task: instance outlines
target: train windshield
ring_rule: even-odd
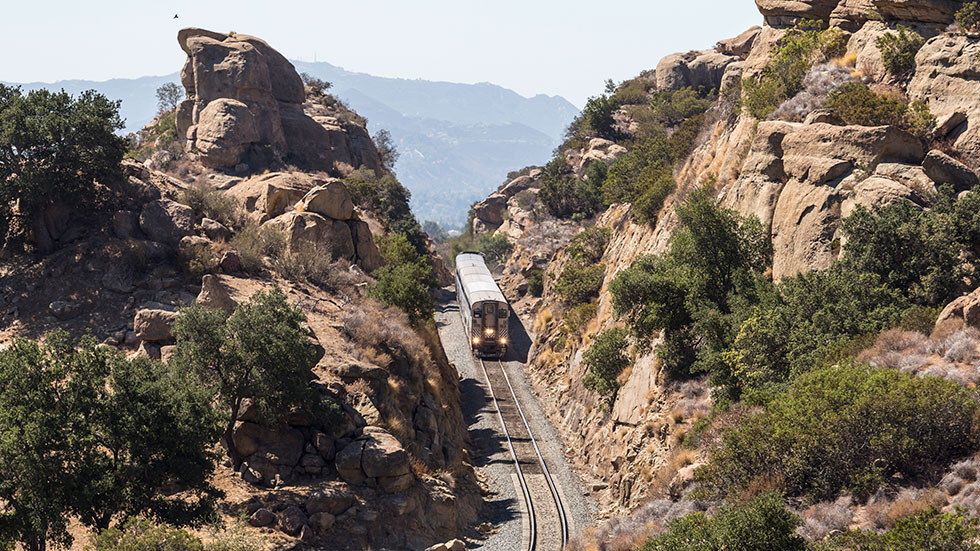
[[[491,303],[489,303],[485,305],[485,312],[488,314],[493,314],[495,309],[495,304]]]

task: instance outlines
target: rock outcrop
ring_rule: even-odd
[[[252,171],[289,164],[306,169],[340,173],[344,167],[355,168],[362,166],[375,170],[381,169],[379,156],[365,129],[353,123],[337,124],[322,124],[305,113],[304,106],[306,99],[304,85],[292,64],[264,41],[247,35],[218,33],[189,27],[178,34],[178,42],[188,57],[181,74],[181,80],[188,96],[180,105],[177,112],[178,135],[185,140],[187,149],[197,153],[204,166],[221,170]]]
[[[953,15],[964,3],[960,0],[756,0],[756,4],[765,19],[767,25],[778,27],[791,26],[804,19],[821,20],[850,31],[856,30],[871,19],[924,24],[932,24],[938,27],[948,25],[953,19]]]

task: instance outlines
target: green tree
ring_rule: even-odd
[[[611,399],[615,394],[618,387],[617,378],[624,369],[630,365],[632,361],[628,353],[627,330],[620,328],[614,328],[598,335],[590,347],[583,355],[583,364],[588,372],[583,378],[583,383],[585,387]]]
[[[587,302],[591,299],[597,297],[603,283],[605,271],[605,265],[601,264],[584,265],[573,261],[565,267],[553,286],[554,291],[566,306],[573,306]]]
[[[158,114],[163,115],[163,114],[175,112],[178,106],[184,97],[184,90],[179,84],[171,82],[161,85],[156,91]]]
[[[615,100],[607,94],[603,94],[598,96],[590,97],[587,101],[581,115],[586,122],[588,130],[596,136],[612,140],[618,139],[620,136],[615,127],[614,113],[620,107]]]
[[[92,204],[97,196],[96,182],[107,183],[120,176],[120,163],[127,148],[126,140],[114,133],[124,126],[118,112],[120,103],[110,101],[104,96],[93,91],[82,92],[77,99],[64,92],[56,93],[41,89],[23,95],[19,88],[0,85],[0,205],[0,231],[8,245],[20,244],[38,224],[46,208],[58,202]],[[35,244],[43,250],[51,248],[45,237],[34,232]]]
[[[603,182],[594,180],[580,180],[575,177],[570,166],[562,155],[557,155],[544,167],[542,177],[543,183],[538,197],[552,215],[558,218],[569,218],[575,215],[590,217],[595,214],[602,204],[600,187]]]
[[[389,131],[385,129],[381,129],[373,137],[381,162],[382,167],[388,172],[393,172],[396,163],[401,153],[397,149]]]
[[[427,254],[427,236],[413,214],[410,205],[411,193],[390,172],[379,175],[372,170],[360,168],[343,180],[352,195],[355,204],[371,211],[381,220],[388,232],[403,234],[421,255]]]
[[[194,305],[183,308],[173,327],[176,344],[173,362],[196,380],[224,408],[223,433],[234,468],[240,467],[242,457],[231,437],[245,398],[251,398],[259,409],[267,414],[281,414],[293,406],[312,406],[315,395],[310,383],[315,353],[309,342],[304,316],[300,310],[288,304],[285,294],[277,287],[267,292],[258,291],[246,302],[238,306],[230,316],[220,310]]]
[[[211,403],[172,372],[144,360],[127,361],[118,351],[96,345],[94,339],[85,339],[76,345],[62,331],[49,335],[43,346],[22,338],[0,353],[0,441],[0,497],[6,505],[0,516],[0,540],[21,542],[29,551],[43,551],[49,542],[59,546],[69,545],[72,539],[66,527],[69,516],[77,516],[87,527],[106,528],[112,520],[145,513],[174,523],[190,523],[210,517],[218,493],[208,482],[217,458],[208,450],[218,435]],[[170,497],[173,488],[184,490],[188,502]]]
[[[477,249],[482,252],[489,262],[495,264],[500,264],[505,261],[512,250],[513,246],[505,234],[496,232],[491,234],[487,233],[481,234],[477,239]]]
[[[685,203],[677,208],[680,226],[673,234],[668,251],[662,255],[642,257],[629,268],[619,272],[610,284],[614,309],[624,319],[638,340],[647,340],[657,332],[662,332],[665,339],[658,352],[669,372],[678,376],[700,371],[711,373],[717,384],[735,387],[722,356],[749,311],[740,304],[760,302],[767,287],[762,282],[763,271],[769,266],[772,252],[767,233],[757,219],[740,217],[736,212],[718,208],[704,190],[691,193]]]

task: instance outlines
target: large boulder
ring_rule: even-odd
[[[975,172],[964,164],[938,150],[931,150],[926,156],[923,162],[923,168],[930,178],[940,184],[950,184],[958,191],[968,190],[979,184],[980,180]]]
[[[489,226],[496,227],[503,223],[504,219],[504,211],[507,205],[507,197],[500,193],[493,193],[485,199],[474,205],[473,210],[476,219],[481,221]]]
[[[320,182],[311,175],[299,172],[275,172],[245,180],[231,187],[228,192],[248,215],[256,221],[261,222],[282,215],[299,201]]]
[[[976,62],[980,54],[980,41],[964,35],[943,34],[927,41],[916,56],[916,69],[908,87],[909,96],[914,100],[921,100],[928,103],[931,113],[952,128],[945,128],[946,139],[952,141],[956,150],[962,153],[973,164],[980,163],[980,104],[977,100],[980,95],[980,71]],[[954,126],[956,120],[962,121]]]
[[[804,19],[828,21],[832,12],[837,6],[840,0],[756,0],[757,7],[764,17],[766,24],[773,27],[782,27],[795,25],[799,21]]]
[[[726,55],[739,57],[744,59],[750,52],[755,41],[762,29],[758,26],[753,26],[736,37],[719,41],[716,45],[716,49],[721,53]]]
[[[830,24],[852,31],[861,27],[872,15],[885,21],[898,21],[930,25],[938,30],[952,22],[955,13],[963,4],[962,0],[839,0],[839,4],[830,14]]]
[[[348,222],[353,238],[355,247],[357,264],[364,270],[369,273],[381,267],[383,262],[380,252],[375,242],[369,226],[367,222],[357,219],[353,219]]]
[[[298,209],[319,214],[337,220],[348,220],[353,217],[354,207],[351,195],[346,185],[336,178],[310,190],[300,202]]]
[[[675,91],[686,87],[701,88],[720,88],[727,66],[738,59],[733,56],[724,54],[714,50],[704,50],[706,51],[671,54],[662,59],[658,64],[656,70],[656,80],[657,90],[664,92]]]
[[[138,338],[143,341],[155,342],[162,341],[169,341],[172,337],[171,329],[178,316],[177,312],[159,309],[142,309],[136,312],[134,323],[134,330]]]
[[[305,88],[292,63],[261,39],[245,35],[219,33],[189,27],[178,32],[178,42],[188,57],[180,76],[188,98],[177,109],[178,134],[186,141],[186,148],[199,151],[204,164],[213,168],[230,169],[244,163],[252,171],[280,164],[292,164],[308,170],[337,171],[340,163],[354,168],[362,165],[377,170],[381,168],[379,156],[365,128],[352,123],[340,128],[327,128],[304,112]]]
[[[201,290],[195,302],[207,308],[218,309],[230,314],[237,308],[238,304],[230,295],[218,277],[212,274],[205,274],[202,279]]]
[[[250,149],[259,144],[260,135],[255,118],[246,104],[233,99],[221,98],[208,103],[199,116],[197,121],[195,146],[200,154],[201,163],[207,167],[219,169],[234,169],[238,164],[248,162]]]
[[[938,328],[955,321],[974,327],[980,327],[980,287],[969,294],[956,298],[945,307],[938,317],[935,326]]]
[[[194,229],[194,212],[190,207],[167,199],[161,199],[146,203],[141,212],[139,221],[140,229],[150,240],[172,246],[176,246],[182,238],[193,233]]]
[[[265,460],[274,465],[291,467],[297,465],[303,455],[305,440],[302,432],[285,424],[270,427],[257,423],[240,421],[235,424],[233,435],[233,440],[238,451],[244,457],[256,454],[262,455]]]
[[[355,256],[356,252],[352,233],[349,226],[343,221],[330,219],[312,212],[291,211],[265,223],[285,232],[287,237],[287,245],[290,250],[295,251],[301,250],[307,246],[312,246],[318,251],[328,252],[333,260],[344,259],[352,262],[356,260]]]

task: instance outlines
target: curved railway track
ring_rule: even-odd
[[[526,416],[517,398],[516,393],[502,362],[479,360],[486,379],[490,395],[497,413],[512,458],[527,511],[529,532],[527,542],[527,551],[559,550],[566,545],[568,538],[568,524],[566,514],[557,488],[532,432]]]

